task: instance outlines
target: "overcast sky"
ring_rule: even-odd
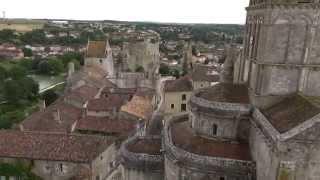
[[[250,0],[167,0],[1,0],[0,7],[0,11],[6,11],[6,18],[44,18],[67,19],[92,20],[114,20],[137,21],[173,22],[184,23],[223,23],[244,24],[245,20],[245,8],[248,4]]]

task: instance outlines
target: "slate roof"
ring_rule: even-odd
[[[240,85],[225,83],[219,83],[215,85],[208,88],[203,89],[194,95],[198,97],[211,101],[222,102],[230,103],[234,103],[249,104],[249,100],[248,91],[247,87],[244,85]]]
[[[193,89],[192,82],[191,82],[189,77],[185,76],[175,80],[169,80],[165,82],[164,91],[167,92],[181,92],[192,91]]]
[[[101,137],[102,136],[82,135],[68,134],[31,132],[11,131],[0,131],[0,157],[15,158],[31,159],[36,160],[59,161],[63,161],[81,163],[89,163],[93,160],[100,154],[104,151],[114,142],[111,138]]]
[[[89,41],[88,43],[86,57],[101,58],[107,57],[106,56],[107,42],[105,41]]]
[[[179,147],[189,152],[205,156],[218,157],[231,159],[242,160],[251,160],[249,145],[246,143],[234,143],[212,140],[203,138],[194,134],[188,123],[187,118],[186,121],[174,123],[171,128],[172,138],[174,144]]]
[[[320,113],[320,109],[318,105],[318,102],[314,102],[318,99],[313,98],[309,98],[296,94],[298,95],[293,95],[274,105],[269,108],[262,110],[262,112],[273,126],[281,133],[284,133],[304,122],[315,116]]]

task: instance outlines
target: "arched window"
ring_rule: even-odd
[[[212,135],[215,136],[217,135],[217,131],[218,127],[216,124],[213,124],[212,127]]]

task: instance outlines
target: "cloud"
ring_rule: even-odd
[[[52,18],[71,19],[94,20],[117,20],[140,21],[174,22],[189,23],[232,23],[243,24],[245,21],[245,7],[249,4],[248,0],[200,0],[196,1],[186,0],[106,0],[40,0],[27,0],[23,1],[19,0],[4,0],[1,4],[0,11],[6,11],[7,17],[12,18]]]

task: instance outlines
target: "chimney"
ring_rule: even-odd
[[[61,110],[57,109],[53,112],[53,116],[54,120],[59,122],[60,124],[61,120],[60,111]]]

